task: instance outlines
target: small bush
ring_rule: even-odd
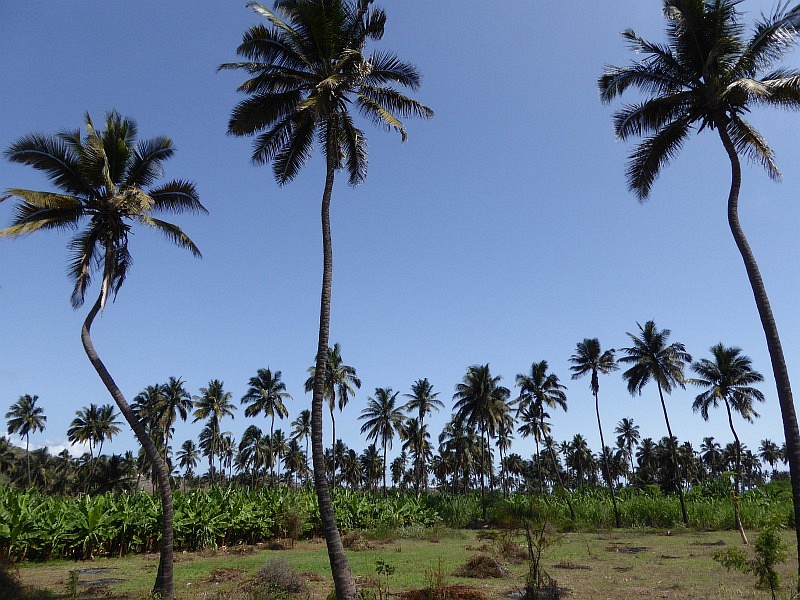
[[[302,592],[305,587],[305,581],[302,575],[298,574],[284,559],[276,558],[267,562],[261,569],[259,573],[260,578],[272,588],[281,591],[294,594]]]
[[[495,578],[504,578],[510,575],[509,570],[498,561],[490,556],[479,554],[470,558],[466,564],[454,572],[456,576],[482,579]]]

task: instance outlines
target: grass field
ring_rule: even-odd
[[[543,567],[566,593],[567,598],[586,599],[691,598],[702,599],[769,598],[769,592],[754,589],[754,578],[726,570],[711,559],[715,551],[741,545],[737,532],[615,530],[603,532],[565,534],[544,554]],[[388,580],[388,591],[397,598],[402,592],[429,587],[435,579],[448,585],[470,586],[492,599],[507,598],[523,588],[528,563],[509,561],[510,547],[523,548],[522,537],[508,538],[508,534],[469,530],[423,531],[416,538],[355,539],[349,552],[351,567],[367,597],[381,598],[375,567],[380,560],[394,569]],[[286,596],[266,595],[256,578],[263,565],[279,557],[303,576],[306,586],[296,597],[306,600],[325,600],[332,588],[325,546],[321,540],[297,542],[293,548],[278,549],[244,546],[177,555],[175,569],[176,593],[179,599],[207,599],[246,600]],[[53,561],[41,564],[25,563],[15,566],[30,599],[91,598],[146,599],[155,576],[158,555],[142,555],[116,559],[98,559],[90,561]],[[455,576],[454,572],[476,554],[490,555],[506,566],[510,574],[500,579],[479,579]],[[791,588],[796,556],[792,554],[781,570],[783,587]],[[71,571],[79,571],[71,591],[69,583]],[[792,546],[792,532],[783,532],[786,543]]]

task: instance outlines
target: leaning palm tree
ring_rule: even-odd
[[[741,349],[734,347],[726,347],[721,342],[711,348],[712,360],[705,359],[692,363],[692,369],[698,376],[691,383],[706,389],[697,396],[693,404],[693,410],[700,413],[704,420],[708,420],[710,407],[716,408],[720,403],[724,403],[727,413],[729,426],[735,441],[735,461],[734,500],[740,492],[741,472],[741,445],[733,423],[733,412],[738,413],[744,420],[751,422],[760,415],[753,409],[753,401],[763,402],[765,398],[763,393],[752,385],[763,381],[763,376],[752,368],[751,359],[741,353]],[[748,543],[741,521],[738,508],[738,502],[734,502],[735,521],[744,543]]]
[[[97,130],[90,116],[86,116],[87,135],[82,138],[80,130],[64,131],[53,136],[34,134],[20,138],[5,151],[6,158],[44,172],[60,192],[46,192],[12,188],[0,200],[15,196],[19,201],[12,225],[0,232],[4,236],[20,236],[40,230],[59,229],[79,230],[69,245],[71,255],[69,274],[74,283],[72,302],[74,309],[82,306],[94,274],[101,273],[100,291],[83,324],[81,338],[87,356],[133,431],[156,472],[163,513],[161,554],[153,592],[169,599],[174,595],[173,566],[172,498],[168,470],[143,424],[139,421],[94,348],[90,333],[95,317],[119,291],[127,276],[131,263],[128,241],[132,226],[136,223],[156,229],[170,241],[200,256],[200,252],[188,236],[177,226],[154,217],[154,213],[205,212],[192,183],[184,180],[175,180],[156,187],[151,187],[162,174],[162,163],[175,153],[171,140],[163,136],[136,143],[137,129],[135,122],[111,111],[106,117],[104,130]]]
[[[664,398],[664,393],[670,394],[674,387],[685,387],[683,371],[686,364],[692,361],[691,355],[687,353],[683,344],[678,342],[666,344],[671,333],[669,329],[658,330],[653,320],[649,320],[643,326],[637,322],[639,334],[627,333],[634,345],[620,350],[626,354],[619,359],[620,363],[631,366],[622,374],[627,383],[627,387],[631,395],[641,394],[645,385],[652,380],[656,383],[669,438],[674,438]],[[684,525],[689,525],[679,464],[673,444],[673,461],[677,476],[678,489]]]
[[[368,398],[367,405],[362,411],[358,419],[365,421],[360,430],[367,435],[368,440],[380,441],[383,451],[383,464],[386,465],[387,448],[391,448],[394,434],[403,434],[404,430],[405,417],[402,412],[402,408],[396,405],[396,400],[399,392],[393,392],[392,388],[376,388],[374,397]],[[386,494],[386,471],[384,468],[383,477],[383,493]]]
[[[602,351],[598,338],[587,338],[577,344],[575,353],[570,358],[570,362],[574,364],[569,368],[573,372],[572,379],[577,379],[587,374],[591,374],[590,387],[595,399],[596,414],[601,443],[601,451],[605,473],[611,495],[615,516],[615,522],[618,529],[621,525],[614,487],[610,472],[607,455],[604,450],[606,448],[599,411],[599,381],[598,374],[608,374],[619,369],[614,359],[614,350]]]
[[[323,389],[323,398],[327,399],[332,426],[332,450],[336,445],[336,425],[334,412],[338,404],[340,413],[355,393],[355,389],[360,389],[362,381],[358,378],[355,367],[343,363],[340,344],[336,343],[328,351],[324,374]],[[313,392],[315,383],[316,365],[307,369],[310,375],[305,384],[305,392]],[[334,487],[336,483],[336,472],[337,464],[335,451],[333,455],[332,480]],[[312,441],[313,439],[313,427],[312,429]]]
[[[256,164],[272,162],[275,179],[281,185],[289,183],[309,160],[316,138],[325,159],[326,174],[321,211],[323,247],[323,268],[319,334],[313,383],[312,410],[314,428],[312,444],[315,484],[337,597],[344,600],[358,595],[336,524],[328,489],[322,441],[322,407],[329,338],[332,273],[332,252],[330,222],[330,207],[335,175],[342,167],[346,170],[351,186],[360,183],[366,177],[367,157],[366,137],[353,121],[352,106],[378,126],[398,130],[404,140],[407,134],[399,118],[414,116],[430,118],[433,111],[397,90],[394,85],[416,90],[421,80],[416,69],[388,52],[365,53],[368,41],[382,39],[386,18],[384,11],[372,6],[372,0],[277,0],[273,11],[255,2],[248,5],[269,21],[270,26],[256,25],[247,30],[237,52],[245,61],[224,64],[219,68],[244,70],[249,78],[238,88],[249,96],[234,108],[227,130],[232,134],[246,136],[257,134],[252,156]]]
[[[7,422],[7,431],[9,435],[16,434],[25,438],[27,482],[28,487],[31,488],[30,454],[29,449],[29,439],[31,433],[42,432],[45,430],[45,424],[47,419],[42,408],[36,405],[39,396],[26,394],[21,396],[15,403],[11,405],[10,409],[5,415]]]
[[[510,391],[500,384],[501,376],[492,376],[488,364],[483,365],[473,365],[469,367],[461,382],[455,386],[454,403],[453,409],[456,421],[462,422],[473,427],[478,426],[481,434],[481,463],[480,472],[483,514],[484,521],[486,518],[485,485],[485,475],[491,471],[490,454],[490,440],[497,432],[499,422],[510,410],[507,402],[510,396]]]
[[[220,421],[226,416],[233,418],[233,411],[237,408],[231,401],[232,393],[224,390],[224,382],[215,379],[210,381],[207,387],[200,387],[200,395],[194,397],[194,422],[208,419],[208,442],[211,484],[214,485],[214,456],[219,453],[221,439],[223,434],[220,430]]]
[[[270,429],[270,440],[274,435],[274,425],[275,417],[282,419],[289,415],[283,401],[291,399],[291,395],[286,390],[286,385],[281,379],[281,371],[272,372],[268,367],[267,369],[258,369],[256,376],[250,378],[248,383],[249,387],[246,393],[241,399],[241,404],[249,402],[245,410],[245,416],[253,417],[263,413],[271,418]],[[272,474],[274,479],[274,464]]]
[[[641,202],[646,200],[658,173],[678,152],[693,129],[717,131],[731,165],[731,182],[727,205],[728,223],[746,270],[765,335],[774,374],[788,452],[794,509],[797,546],[800,553],[800,436],[788,372],[777,327],[759,268],[740,223],[738,210],[741,175],[740,154],[762,165],[772,179],[780,178],[772,150],[763,136],[743,118],[754,105],[800,108],[800,70],[780,67],[779,62],[797,42],[797,28],[800,23],[800,4],[778,3],[776,12],[757,21],[751,35],[747,38],[737,6],[740,0],[664,0],[664,15],[667,20],[667,45],[649,43],[629,30],[622,35],[643,58],[626,67],[607,67],[599,82],[602,101],[609,102],[632,86],[647,95],[643,102],[626,105],[614,117],[615,130],[619,138],[647,136],[632,153],[627,173],[629,186]]]

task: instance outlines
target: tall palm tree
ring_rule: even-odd
[[[92,402],[89,407],[85,407],[76,412],[76,416],[67,431],[68,440],[73,444],[78,443],[86,443],[89,449],[90,461],[89,477],[87,478],[86,487],[87,493],[92,483],[95,467],[95,456],[92,449],[98,448],[97,457],[102,453],[102,447],[106,439],[110,440],[121,431],[117,425],[112,405],[98,406]]]
[[[135,122],[111,111],[106,117],[104,130],[97,130],[88,114],[85,123],[88,134],[82,138],[80,130],[64,131],[53,136],[34,134],[22,137],[11,145],[4,153],[9,160],[43,171],[60,192],[46,192],[12,188],[0,200],[14,197],[20,200],[12,225],[0,232],[4,236],[20,236],[39,230],[60,229],[79,230],[69,244],[70,254],[69,276],[73,281],[72,306],[81,307],[95,272],[101,273],[100,291],[83,324],[81,338],[86,355],[133,431],[156,471],[162,506],[162,529],[161,554],[153,592],[169,599],[174,595],[173,568],[172,498],[168,470],[144,426],[138,419],[97,353],[91,339],[91,327],[98,312],[105,308],[109,296],[115,297],[126,278],[131,264],[128,240],[132,225],[136,223],[156,229],[170,241],[200,257],[199,249],[179,227],[155,217],[154,213],[205,212],[192,183],[184,180],[175,180],[156,187],[151,187],[161,175],[163,162],[173,155],[174,148],[169,137],[158,137],[136,143],[137,129]]]
[[[193,440],[185,440],[180,449],[176,455],[179,467],[184,469],[187,477],[192,474],[199,461],[200,456],[198,448]]]
[[[282,185],[290,182],[310,158],[316,137],[325,159],[326,175],[321,211],[323,246],[323,267],[319,335],[313,386],[312,409],[314,428],[312,443],[315,483],[337,597],[344,600],[358,595],[336,525],[328,490],[322,441],[322,407],[329,339],[332,272],[332,251],[330,221],[330,205],[336,171],[345,168],[351,185],[359,184],[366,177],[367,149],[365,134],[354,123],[350,110],[353,106],[379,127],[396,129],[405,140],[406,132],[399,118],[414,116],[430,118],[433,111],[396,89],[392,84],[416,90],[420,80],[417,69],[388,52],[365,53],[368,41],[382,39],[386,18],[384,11],[372,6],[372,0],[276,0],[274,11],[254,2],[248,5],[270,22],[270,26],[255,25],[247,31],[237,52],[245,62],[222,64],[220,69],[243,69],[250,77],[238,89],[250,96],[234,108],[227,130],[234,135],[256,135],[252,159],[260,165],[272,161],[275,180]]]
[[[577,344],[575,353],[570,358],[570,362],[574,365],[569,368],[573,372],[572,379],[577,379],[587,374],[591,374],[590,387],[595,399],[596,414],[601,443],[601,450],[605,472],[605,478],[608,483],[615,515],[615,521],[617,529],[621,526],[614,487],[611,477],[606,453],[602,449],[606,448],[599,411],[599,374],[608,374],[619,369],[614,359],[614,350],[602,351],[598,338],[587,338]]]
[[[394,435],[403,433],[405,420],[401,407],[397,406],[396,401],[399,392],[395,392],[390,388],[375,388],[374,397],[368,397],[367,405],[362,411],[358,419],[365,421],[360,430],[362,434],[366,433],[368,440],[380,441],[383,451],[383,464],[386,465],[387,448],[391,448]],[[384,468],[383,479],[383,493],[386,494],[386,472]]]
[[[486,517],[485,486],[485,474],[490,471],[490,440],[497,432],[498,425],[501,420],[510,410],[507,402],[510,396],[510,390],[498,384],[503,377],[491,375],[489,365],[473,365],[469,367],[461,382],[455,386],[455,393],[452,397],[455,401],[453,408],[456,420],[463,422],[473,427],[478,426],[481,434],[481,467],[480,471],[483,513],[484,521]]]
[[[309,450],[308,446],[311,433],[311,411],[305,408],[291,424],[293,429],[291,434],[292,440],[300,441],[305,440],[306,447],[305,451],[306,460],[309,454]],[[303,470],[304,477],[307,476],[307,468]],[[306,479],[303,483],[307,483]]]
[[[220,429],[220,421],[227,416],[234,417],[235,406],[231,401],[232,393],[224,391],[224,383],[216,379],[210,381],[207,387],[200,387],[200,395],[194,397],[194,422],[208,419],[210,450],[209,455],[211,484],[214,485],[214,456],[219,453],[219,442],[222,436]]]
[[[560,383],[558,376],[553,373],[548,373],[548,364],[546,360],[531,363],[530,372],[516,375],[516,384],[520,389],[520,394],[518,398],[518,416],[530,405],[538,407],[533,410],[543,419],[547,413],[543,410],[545,406],[552,409],[559,408],[567,412],[566,386]],[[559,485],[563,488],[560,471],[557,466],[556,457],[551,444],[548,448]],[[570,497],[565,495],[573,522],[577,518]],[[539,455],[538,444],[543,438],[534,436],[537,449],[537,459]],[[541,485],[541,462],[539,462],[539,476]],[[540,425],[540,433],[546,434]]]
[[[798,553],[800,549],[800,436],[789,377],[778,330],[758,265],[740,223],[738,211],[741,176],[740,154],[760,164],[773,179],[780,177],[772,151],[764,137],[743,118],[754,105],[769,105],[788,108],[800,107],[800,70],[780,67],[779,62],[797,41],[797,29],[800,24],[800,4],[778,3],[774,13],[757,21],[751,35],[747,37],[737,7],[739,0],[664,0],[664,15],[667,21],[667,45],[649,43],[629,30],[622,35],[644,58],[627,67],[607,67],[599,82],[602,101],[609,102],[632,86],[646,95],[644,102],[625,105],[614,117],[615,132],[621,139],[647,135],[632,153],[627,173],[629,186],[641,201],[646,200],[659,171],[676,155],[692,130],[716,130],[731,164],[731,182],[727,205],[728,223],[746,270],[764,332],[774,374],[788,452]]]
[[[760,459],[770,465],[770,467],[774,475],[777,463],[781,460],[781,451],[779,446],[774,442],[768,439],[763,439],[760,444],[758,451],[758,455]]]
[[[185,382],[180,378],[170,376],[167,382],[161,386],[162,400],[163,442],[164,444],[164,459],[168,464],[169,460],[170,448],[169,441],[174,432],[174,424],[179,417],[184,422],[188,419],[189,413],[193,407],[193,403],[191,395],[185,388]]]
[[[452,476],[453,494],[458,493],[459,475],[462,483],[463,492],[468,492],[469,484],[478,456],[483,455],[482,448],[482,440],[479,440],[473,428],[463,421],[454,416],[444,427],[438,438],[439,444],[439,452],[442,459],[442,464]]]
[[[45,430],[47,417],[44,414],[42,407],[36,405],[39,396],[26,394],[19,397],[17,401],[13,404],[5,415],[7,422],[7,431],[9,435],[16,434],[25,438],[27,482],[28,487],[31,487],[30,455],[29,450],[29,439],[31,433],[42,432]]]
[[[445,405],[442,401],[438,399],[439,392],[433,392],[433,386],[426,377],[415,381],[412,385],[410,394],[404,394],[404,397],[409,398],[408,402],[404,405],[403,409],[411,413],[416,412],[419,426],[417,431],[426,431],[425,418],[426,415],[435,411],[437,412]],[[424,463],[425,457],[425,453],[417,452],[415,455],[415,463],[414,467],[417,492],[420,488],[419,483],[424,477],[424,485],[427,490],[427,471]]]
[[[625,354],[618,362],[631,366],[622,374],[627,383],[627,387],[631,395],[641,394],[645,385],[652,380],[656,383],[669,438],[674,438],[664,398],[664,393],[670,394],[674,386],[685,388],[683,371],[686,364],[692,361],[691,355],[687,353],[683,344],[678,342],[666,344],[671,333],[669,329],[658,330],[654,322],[650,320],[643,326],[637,322],[639,334],[626,333],[634,345],[620,350]],[[689,525],[677,455],[672,454],[678,481],[678,489],[684,525]]]
[[[711,348],[712,359],[702,359],[691,364],[692,370],[699,376],[690,381],[705,390],[696,396],[693,406],[693,410],[700,413],[704,420],[708,420],[710,407],[716,408],[721,402],[725,405],[729,425],[735,441],[735,465],[734,498],[740,493],[741,471],[741,444],[733,423],[733,412],[737,413],[746,421],[751,422],[760,415],[753,409],[753,401],[765,401],[764,394],[752,385],[763,381],[763,376],[752,368],[752,360],[741,353],[741,349],[734,347],[726,347],[721,342]],[[734,506],[736,524],[746,545],[747,539],[739,516],[738,505],[735,501]]]
[[[334,413],[338,403],[338,408],[341,412],[355,393],[355,389],[360,389],[361,381],[358,377],[354,367],[344,364],[341,354],[340,344],[336,343],[332,348],[328,348],[324,374],[323,389],[323,398],[327,399],[328,403],[332,426],[332,450],[336,446],[336,425]],[[317,367],[313,366],[308,369],[310,375],[305,384],[305,392],[314,392],[316,371]],[[337,464],[335,451],[334,454],[332,479],[334,487],[336,483],[336,468]],[[312,428],[312,447],[313,445],[313,426]]]
[[[633,419],[627,417],[620,420],[614,431],[617,435],[617,445],[624,450],[625,455],[628,459],[630,463],[631,473],[631,477],[633,476],[634,468],[633,458],[634,454],[634,448],[638,443],[640,439],[640,435],[639,426],[634,424]]]
[[[414,462],[414,482],[415,490],[418,494],[422,488],[427,488],[428,476],[428,464],[432,455],[430,443],[430,436],[427,424],[421,424],[418,417],[411,417],[406,420],[401,437],[404,441],[402,448],[404,452],[408,450]]]
[[[700,448],[700,458],[702,463],[707,466],[712,477],[717,476],[721,470],[722,466],[721,445],[715,441],[714,436],[708,436],[703,438]]]
[[[268,367],[267,369],[258,369],[256,376],[250,378],[248,383],[249,387],[245,394],[241,399],[241,404],[249,402],[245,410],[245,416],[253,417],[263,413],[271,418],[270,436],[272,440],[274,433],[274,425],[275,417],[282,419],[289,415],[283,401],[291,399],[291,395],[286,391],[286,385],[281,379],[281,371],[272,372]],[[272,475],[274,479],[274,465]]]

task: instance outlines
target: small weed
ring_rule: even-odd
[[[376,566],[375,571],[378,577],[378,596],[379,600],[388,600],[389,596],[390,578],[395,573],[395,566],[381,559],[376,560]]]
[[[717,551],[712,558],[729,570],[733,569],[745,573],[752,573],[756,578],[756,587],[770,590],[772,600],[776,600],[778,591],[780,587],[780,579],[775,567],[787,559],[787,547],[780,537],[778,528],[769,526],[760,533],[755,542],[754,547],[755,556],[749,559],[740,548],[731,548],[725,551]]]
[[[279,558],[275,558],[267,562],[261,569],[259,573],[260,579],[274,590],[292,594],[302,592],[305,587],[305,582],[303,576],[298,573],[283,559]]]

